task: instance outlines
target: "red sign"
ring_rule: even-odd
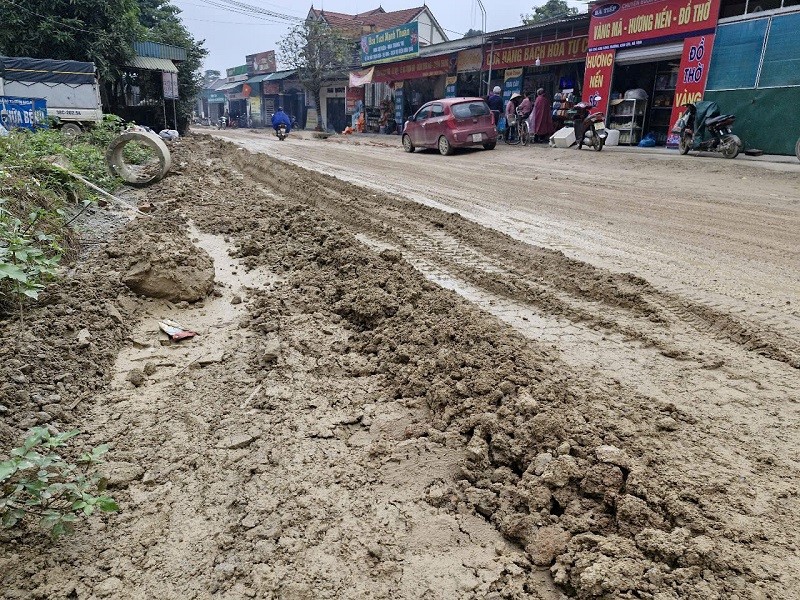
[[[685,39],[671,115],[670,126],[670,132],[668,136],[667,144],[671,146],[678,146],[679,136],[671,133],[671,128],[685,111],[684,104],[690,103],[694,104],[702,99],[705,89],[715,35],[710,34],[704,36],[694,37]]]
[[[629,0],[621,2],[611,2],[600,5],[592,9],[588,48],[595,50],[602,50],[640,45],[645,41],[652,43],[682,38],[691,33],[714,32],[720,8],[720,0]]]
[[[274,82],[262,82],[262,95],[274,95],[280,93],[280,87],[278,83]]]
[[[616,50],[609,50],[589,53],[586,58],[586,65],[584,83],[584,92],[582,100],[592,105],[595,111],[607,114]]]
[[[512,46],[499,46],[485,56],[483,69],[488,70],[491,62],[492,70],[534,65],[538,57],[540,64],[550,64],[581,60],[585,57],[588,45],[588,36],[545,42]]]
[[[346,114],[352,114],[356,112],[356,107],[358,102],[361,101],[363,108],[363,104],[365,97],[365,88],[363,87],[348,87],[346,93]]]
[[[255,75],[272,73],[276,71],[276,62],[275,51],[272,50],[246,56],[247,70],[247,74],[251,76]]]
[[[442,75],[456,71],[456,54],[426,58],[421,58],[395,63],[376,65],[373,77],[373,82],[388,82]]]

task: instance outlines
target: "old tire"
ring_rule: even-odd
[[[416,149],[411,140],[409,135],[404,134],[402,138],[402,144],[405,151],[409,153],[413,153]]]
[[[496,142],[491,142],[483,144],[483,148],[486,150],[492,150],[496,148]]]
[[[444,135],[441,135],[438,141],[438,147],[440,154],[447,156],[452,155],[453,151],[452,145],[450,143]]]
[[[106,162],[111,172],[122,179],[127,183],[134,186],[145,186],[163,179],[171,168],[171,156],[169,150],[163,140],[153,133],[129,131],[120,135],[112,141],[106,152]],[[158,168],[146,173],[142,173],[124,162],[123,151],[125,146],[131,142],[142,143],[154,152],[158,161]]]
[[[742,149],[743,145],[739,137],[735,135],[728,135],[722,140],[723,146],[721,152],[724,158],[728,159],[732,159],[736,158]]]
[[[595,150],[599,152],[603,150],[604,142],[599,136],[595,136],[592,142],[592,145]]]
[[[80,135],[83,131],[81,127],[76,123],[65,123],[61,128],[61,132],[66,135],[71,136],[75,136]]]

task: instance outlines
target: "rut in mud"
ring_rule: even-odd
[[[20,598],[558,598],[545,568],[565,595],[581,598],[793,598],[800,590],[797,562],[797,371],[799,352],[796,338],[656,289],[638,277],[611,273],[485,229],[454,215],[388,197],[204,138],[186,139],[176,149],[177,173],[149,191],[156,217],[133,225],[110,250],[82,264],[33,319],[30,336],[14,341],[15,364],[5,360],[1,402],[32,423],[42,419],[41,401],[47,396],[53,425],[86,423],[92,442],[112,441],[112,478],[124,513],[96,521],[72,540],[50,545],[30,531],[6,538],[0,562],[6,598]],[[137,298],[121,284],[131,253],[156,236],[190,237],[213,257],[218,278],[212,298],[190,306]],[[192,323],[201,336],[181,346],[158,346],[151,325],[165,316]],[[70,339],[83,326],[95,336],[90,347],[47,347],[56,338]],[[126,380],[131,369],[150,363],[146,384],[135,388]],[[91,362],[94,384],[73,383]],[[53,356],[69,374],[53,384]],[[227,243],[234,245],[236,260],[226,260]],[[19,432],[6,425],[4,441]]]

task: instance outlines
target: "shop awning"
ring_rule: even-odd
[[[134,56],[133,58],[127,66],[138,69],[146,70],[159,71],[173,73],[178,73],[178,69],[171,60],[151,57]]]
[[[253,76],[246,81],[246,83],[251,84],[249,85],[257,84],[269,79],[272,74],[263,74],[261,75]]]
[[[618,64],[630,64],[650,62],[655,62],[680,57],[683,50],[683,41],[673,43],[647,46],[642,46],[631,49],[617,50],[615,62]]]
[[[217,88],[216,87],[216,91],[229,91],[235,88],[240,87],[245,83],[241,81],[237,82],[234,82],[225,84]]]

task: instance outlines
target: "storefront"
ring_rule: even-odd
[[[737,9],[746,14],[721,20],[718,26],[704,99],[717,102],[723,112],[736,114],[734,131],[743,141],[746,148],[756,148],[768,153],[792,155],[800,133],[800,38],[800,6],[797,1],[784,0],[782,9],[779,0],[758,4],[775,10],[746,13],[756,5],[751,3],[723,3],[722,14],[733,15]]]
[[[649,133],[659,146],[678,141],[670,139],[670,129],[682,110],[680,104],[690,98],[702,97],[708,72],[720,0],[707,0],[699,2],[675,0],[659,0],[649,2],[629,1],[599,4],[592,8],[584,82],[584,98],[607,115],[607,128],[619,130],[619,143],[636,145]]]

